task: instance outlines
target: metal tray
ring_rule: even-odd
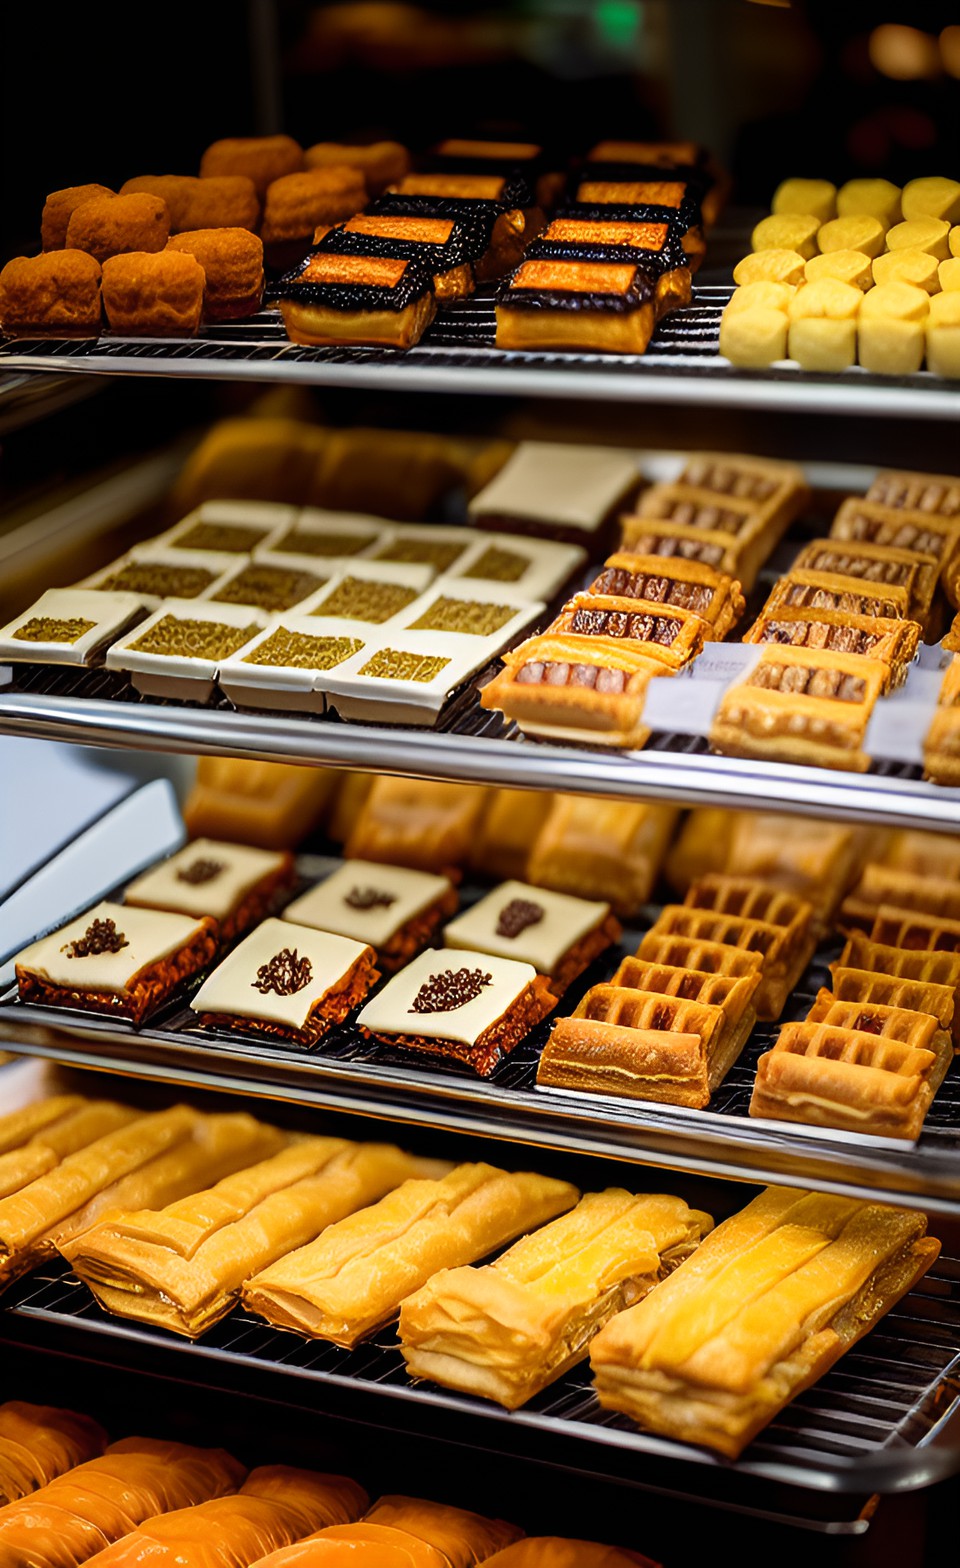
[[[950,1067],[916,1143],[750,1118],[749,1105],[759,1055],[771,1045],[779,1025],[760,1024],[705,1111],[536,1088],[536,1067],[551,1024],[546,1019],[483,1080],[459,1064],[365,1040],[349,1019],[312,1050],[268,1042],[254,1032],[202,1029],[188,1005],[190,990],[184,991],[142,1027],[85,1012],[24,1004],[10,987],[0,994],[0,1038],[24,1054],[198,1088],[239,1090],[248,1095],[486,1137],[741,1180],[804,1185],[858,1197],[882,1198],[944,1215],[960,1216],[960,1057]],[[566,993],[558,1010],[569,1013],[588,986],[609,979],[623,956],[634,951],[657,911],[652,905],[616,948],[593,964]],[[784,1020],[803,1018],[819,988],[831,981],[825,964],[840,951],[837,942],[821,947],[783,1013]],[[298,866],[306,885],[336,867],[337,859],[302,856]],[[460,890],[464,907],[486,890],[470,885]]]

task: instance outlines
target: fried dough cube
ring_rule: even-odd
[[[14,257],[0,272],[0,329],[10,337],[60,337],[97,338],[101,329],[101,268],[95,258],[80,250],[58,249],[33,257]]]
[[[927,368],[935,374],[953,379],[960,376],[960,291],[954,290],[934,296],[931,300],[926,326],[926,346]]]
[[[848,216],[839,217],[822,226],[817,237],[821,253],[826,253],[837,250],[855,249],[874,259],[884,248],[885,227],[880,220],[867,214],[853,214]]]
[[[719,353],[734,364],[746,367],[760,368],[787,357],[787,317],[784,310],[770,307],[739,308],[731,311],[729,306],[722,317],[719,335]]]
[[[183,232],[171,238],[166,250],[193,255],[206,273],[202,312],[205,320],[214,321],[239,319],[258,311],[262,299],[264,284],[263,247],[261,239],[244,227],[216,227]]]
[[[111,188],[98,184],[92,183],[68,187],[49,193],[46,198],[41,221],[41,239],[43,252],[66,248],[68,223],[73,211],[79,206],[92,199],[112,197],[116,194]]]
[[[125,195],[98,197],[79,205],[71,214],[67,228],[67,248],[83,250],[92,255],[102,264],[105,260],[125,252],[162,252],[170,234],[170,218],[165,202],[157,196],[142,192]]]
[[[868,255],[862,251],[850,249],[841,249],[815,255],[807,261],[804,271],[805,281],[818,282],[824,279],[835,279],[865,291],[871,287],[874,281],[873,263]]]
[[[908,182],[903,188],[901,202],[904,219],[910,221],[923,218],[941,219],[955,225],[960,219],[960,182],[951,179],[936,176],[918,178]]]
[[[864,178],[851,180],[845,183],[837,193],[837,216],[867,215],[876,218],[886,228],[900,221],[902,214],[900,188],[885,179]]]
[[[919,249],[934,257],[939,261],[947,259],[949,252],[949,239],[950,225],[945,221],[927,216],[910,221],[901,222],[889,230],[886,237],[886,247],[888,251],[907,249]]]
[[[795,251],[783,247],[752,252],[737,263],[733,273],[734,282],[738,285],[764,281],[772,281],[796,285],[803,280],[805,258]]]
[[[124,182],[120,194],[143,192],[159,196],[166,202],[170,215],[171,234],[210,228],[239,227],[252,231],[256,229],[260,214],[260,202],[252,181],[247,176],[237,175],[204,178],[168,175],[135,177]]]
[[[280,177],[304,168],[304,155],[302,147],[291,137],[284,135],[221,139],[209,145],[202,155],[199,172],[201,177],[232,175],[244,175],[252,180],[258,196],[262,200],[270,183]]]
[[[916,247],[907,247],[893,250],[876,258],[873,264],[873,282],[878,285],[900,282],[921,288],[930,295],[940,291],[937,259],[929,253]]]
[[[201,263],[191,254],[164,251],[159,254],[135,251],[109,258],[103,265],[102,288],[103,305],[111,331],[128,336],[192,336],[198,330],[203,302],[205,274]]]
[[[812,214],[821,225],[837,216],[837,187],[826,179],[788,178],[779,185],[774,193],[771,206],[773,214]]]
[[[859,361],[864,368],[882,374],[911,374],[920,369],[923,362],[925,347],[925,324],[931,297],[922,289],[900,281],[876,286],[863,297],[860,313],[859,334]]]
[[[754,228],[751,238],[751,248],[755,252],[771,249],[790,249],[808,259],[817,253],[817,235],[821,221],[812,213],[787,213],[783,214],[773,214],[761,220]]]
[[[857,318],[864,295],[852,285],[828,278],[815,283],[809,283],[799,290],[788,308],[789,331],[788,336],[789,357],[796,360],[805,369],[824,371],[839,371],[855,363],[857,347]]]
[[[726,312],[750,309],[775,309],[786,312],[790,300],[796,291],[796,286],[776,281],[759,281],[742,285],[735,289],[726,307]]]

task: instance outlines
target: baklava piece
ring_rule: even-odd
[[[278,270],[298,265],[309,248],[316,228],[329,226],[351,217],[363,207],[368,197],[361,171],[345,164],[296,171],[279,177],[271,182],[266,189],[260,232],[268,264]]]
[[[723,692],[710,731],[710,742],[720,754],[865,772],[871,761],[862,746],[872,711],[888,680],[887,666],[876,660],[856,655],[777,646],[763,649],[756,665]]]
[[[580,545],[557,543],[544,539],[516,536],[508,540],[499,538],[480,543],[449,574],[459,585],[475,582],[492,585],[502,584],[529,599],[548,601],[568,583],[574,572],[586,562],[586,553]]]
[[[78,588],[74,589],[49,589],[29,608],[0,630],[0,661],[81,665],[94,663],[102,650],[143,614],[141,600],[135,593]]]
[[[434,1179],[408,1180],[380,1201],[330,1226],[317,1240],[287,1255],[250,1280],[243,1290],[244,1305],[276,1326],[350,1348],[395,1318],[403,1300],[439,1270],[471,1264],[576,1205],[579,1190],[568,1183],[530,1173],[509,1173],[485,1164],[461,1164]]]
[[[902,685],[918,652],[922,630],[919,622],[857,614],[841,610],[819,610],[785,608],[779,611],[764,610],[742,640],[746,643],[771,644],[858,655],[883,663],[888,671],[884,692]]]
[[[530,849],[527,880],[536,885],[590,899],[606,899],[619,916],[634,916],[651,895],[677,816],[676,810],[671,807],[559,794],[554,798]]]
[[[476,532],[469,528],[453,526],[398,524],[389,529],[385,537],[372,552],[371,561],[396,565],[416,565],[429,567],[439,575],[445,575],[455,567],[466,563],[477,542]]]
[[[368,255],[348,255],[314,252],[295,270],[281,279],[276,291],[287,334],[293,342],[315,346],[358,345],[408,349],[418,342],[435,315],[436,303],[428,267],[412,260]]]
[[[275,541],[272,548],[287,554],[307,555],[319,558],[352,558],[366,556],[389,530],[389,524],[384,519],[323,509],[319,507],[305,507],[294,514],[289,527]],[[258,554],[265,546],[256,546],[254,552]]]
[[[444,930],[444,943],[447,948],[512,959],[532,965],[547,981],[551,991],[558,998],[589,965],[621,937],[621,928],[607,903],[594,902],[546,890],[518,881],[507,881],[452,920]]]
[[[640,555],[625,551],[611,555],[588,587],[587,594],[641,600],[664,607],[679,609],[697,616],[708,629],[704,633],[705,640],[723,640],[743,614],[744,600],[739,583],[734,579],[700,562],[674,559],[668,567],[663,558],[655,555]]]
[[[469,502],[468,513],[474,527],[502,532],[540,536],[601,548],[614,533],[618,514],[632,503],[642,483],[635,458],[615,448],[523,440],[493,479]]]
[[[59,248],[37,256],[12,258],[0,272],[0,331],[9,338],[69,338],[96,339],[101,332],[101,266],[95,258],[78,249]]]
[[[202,155],[199,171],[201,178],[243,175],[251,180],[261,200],[272,181],[304,168],[304,155],[302,147],[288,135],[279,135],[220,139],[209,145]]]
[[[889,545],[872,544],[862,540],[844,541],[831,537],[812,541],[803,547],[793,562],[792,572],[807,571],[858,579],[864,586],[878,589],[903,588],[907,595],[907,616],[927,627],[938,582],[938,564],[935,558]]]
[[[162,251],[170,236],[170,217],[165,202],[157,196],[143,192],[125,195],[112,195],[95,197],[74,207],[68,220],[65,248],[85,251],[102,264],[107,260],[128,252],[148,254]]]
[[[455,877],[468,858],[489,793],[479,786],[377,776],[369,787],[345,841],[344,857],[405,866]]]
[[[600,263],[545,259],[523,261],[499,293],[496,306],[496,347],[505,350],[575,350],[589,352],[643,355],[659,318],[659,287],[642,268],[632,262]]]
[[[363,1034],[393,1048],[416,1050],[472,1067],[479,1076],[487,1076],[554,1007],[556,1000],[547,980],[530,964],[496,957],[427,949],[387,983],[363,1008],[356,1023]]]
[[[455,914],[458,904],[457,892],[448,877],[417,870],[354,858],[346,861],[337,871],[293,900],[283,912],[283,919],[362,942],[375,950],[377,965],[384,972],[395,973],[426,947],[433,945],[444,923]]]
[[[925,1237],[926,1217],[920,1213],[846,1198],[786,1188],[770,1188],[709,1234],[694,1254],[640,1303],[613,1318],[592,1342],[591,1357],[597,1395],[604,1409],[622,1411],[649,1431],[712,1449],[733,1459],[800,1392],[811,1385],[878,1322],[932,1265],[941,1250],[939,1241]]]
[[[499,711],[527,734],[629,749],[641,749],[651,733],[641,720],[650,678],[665,673],[662,663],[644,655],[630,641],[596,636],[542,635],[527,640],[506,656],[504,669],[480,689],[481,706]]]
[[[184,981],[207,966],[216,953],[218,942],[216,921],[204,916],[197,918],[168,912],[133,908],[104,901],[19,953],[14,959],[20,1000],[50,1007],[63,1007],[117,1015],[138,1024],[165,1002]]]
[[[401,1348],[410,1375],[492,1400],[508,1409],[517,1409],[587,1356],[591,1339],[614,1314],[635,1303],[695,1249],[713,1223],[707,1214],[689,1209],[683,1200],[665,1195],[635,1195],[613,1188],[584,1195],[573,1210],[517,1242],[490,1265],[441,1270],[401,1305],[399,1325]]]
[[[213,604],[208,601],[169,599],[135,631],[113,643],[106,653],[107,668],[125,671],[142,695],[182,697],[202,703],[212,695],[219,666],[250,643],[268,624],[265,613],[247,605]]]
[[[360,1003],[379,977],[372,948],[362,943],[280,919],[268,918],[252,931],[209,975],[189,1004],[203,1028],[242,1032],[261,1038],[312,1047]]]
[[[71,215],[77,207],[90,200],[113,197],[116,193],[111,188],[95,183],[62,188],[48,194],[45,201],[41,221],[41,238],[43,253],[66,248],[67,229]]]
[[[221,943],[229,943],[263,919],[294,878],[293,858],[291,852],[274,852],[208,838],[198,838],[130,883],[124,890],[124,904],[143,908],[166,910],[186,915],[211,917],[216,923]]]
[[[611,596],[586,592],[574,596],[546,630],[545,635],[598,637],[607,640],[621,640],[632,645],[636,652],[662,666],[665,673],[672,673],[687,664],[703,650],[704,624],[694,612],[636,598]]]
[[[192,255],[202,266],[205,278],[201,318],[206,322],[232,321],[250,316],[261,308],[264,286],[263,245],[259,237],[244,227],[190,229],[177,234],[168,241],[166,251]]]
[[[462,579],[456,583],[446,580],[424,593],[398,616],[396,625],[410,631],[448,633],[483,641],[490,657],[516,640],[532,621],[542,617],[546,607],[542,601],[531,600],[514,590],[492,584],[470,583]]]
[[[194,255],[161,248],[157,253],[133,250],[109,257],[103,263],[101,294],[104,311],[110,330],[119,335],[131,337],[190,337],[198,331],[203,307],[205,278],[204,268]]]
[[[135,594],[146,611],[156,610],[165,599],[172,597],[183,599],[206,598],[230,568],[224,565],[224,556],[215,552],[183,552],[147,544],[134,547],[129,554],[101,569],[77,586],[102,591]]]
[[[428,566],[375,564],[361,561],[351,565],[302,605],[300,611],[301,615],[321,618],[328,621],[336,619],[379,626],[393,621],[413,604],[434,574]]]

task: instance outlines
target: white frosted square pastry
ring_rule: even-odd
[[[427,563],[385,562],[339,558],[327,564],[336,566],[336,575],[299,606],[298,613],[356,620],[378,625],[392,621],[412,604],[436,577],[435,569]]]
[[[551,978],[551,988],[558,997],[574,978],[618,938],[621,929],[608,904],[548,891],[513,879],[500,885],[446,926],[444,936],[445,946],[518,960],[533,965],[537,972]]]
[[[189,1004],[205,1026],[258,1033],[303,1045],[313,1045],[356,1006],[379,977],[371,947],[344,937],[271,917],[254,929],[210,974]]]
[[[219,664],[217,683],[238,708],[323,712],[326,705],[320,686],[325,673],[362,653],[373,628],[361,622],[317,617],[290,612],[274,616],[263,631],[235,655]]]
[[[283,918],[362,941],[376,950],[380,968],[394,971],[433,941],[443,922],[456,911],[458,899],[453,883],[445,876],[359,859],[350,859],[326,879],[292,901],[285,910]]]
[[[489,955],[471,955],[427,949],[390,980],[363,1008],[357,1019],[358,1028],[386,1044],[410,1047],[466,1063],[485,1076],[553,1008],[556,998],[532,965]]]
[[[472,528],[438,525],[396,524],[375,548],[369,558],[381,562],[424,564],[431,566],[438,575],[449,572],[461,561],[465,553],[478,539]]]
[[[587,560],[587,553],[581,546],[517,535],[509,538],[479,538],[475,546],[448,574],[453,581],[503,586],[528,598],[548,601],[566,585]]]
[[[293,523],[297,509],[287,504],[230,499],[204,502],[173,527],[157,537],[152,543],[182,549],[212,551],[233,555],[249,555],[255,548],[272,546]]]
[[[143,614],[140,598],[132,593],[106,592],[80,588],[46,590],[35,603],[0,630],[0,660],[21,662],[84,665],[92,661],[100,650]]]
[[[334,669],[322,673],[317,685],[327,694],[327,703],[345,719],[358,721],[432,725],[452,692],[491,660],[496,651],[488,639],[461,635],[390,628],[383,628],[376,639],[361,652]]]
[[[172,597],[192,599],[209,597],[229,574],[235,559],[216,552],[189,551],[148,544],[133,547],[129,553],[93,574],[78,585],[103,591],[132,593],[136,595],[145,609],[154,610],[166,599]]]
[[[131,633],[112,644],[106,655],[107,668],[127,671],[135,687],[145,696],[178,697],[203,702],[212,694],[219,666],[251,642],[269,623],[266,613],[252,606],[190,600],[168,599],[144,622]]]
[[[497,475],[468,504],[470,518],[481,527],[520,532],[545,531],[550,538],[596,540],[621,509],[626,508],[640,484],[640,475],[635,456],[610,447],[524,441],[517,448]]]
[[[212,917],[217,923],[221,941],[231,941],[263,917],[280,890],[293,880],[293,855],[287,851],[273,851],[206,838],[198,838],[130,883],[123,893],[127,905]]]
[[[271,548],[286,552],[312,556],[318,560],[345,557],[362,557],[368,555],[393,527],[386,519],[364,514],[342,512],[309,507],[298,510],[289,525],[275,538]],[[254,552],[255,557],[264,547],[256,545]]]
[[[490,657],[508,645],[535,620],[545,614],[545,602],[530,599],[516,590],[493,584],[468,582],[462,579],[440,578],[424,593],[396,618],[395,625],[417,631],[430,631],[486,639],[490,645]]]

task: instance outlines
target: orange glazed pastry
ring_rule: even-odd
[[[169,240],[165,250],[192,255],[202,265],[205,275],[202,315],[206,321],[234,320],[253,314],[260,308],[264,289],[263,244],[259,237],[244,227],[208,227],[179,233]]]
[[[267,189],[261,233],[271,264],[279,266],[294,265],[305,254],[317,226],[327,226],[352,216],[364,206],[368,197],[361,172],[345,164],[338,164],[289,174],[273,181]]]
[[[95,259],[81,250],[54,250],[35,257],[17,257],[8,262],[0,274],[0,330],[10,337],[62,337],[97,338],[101,329],[101,267]]]
[[[164,248],[170,233],[170,218],[166,203],[160,198],[145,192],[119,196],[99,197],[81,204],[71,214],[67,228],[66,247],[86,251],[102,263],[110,257],[129,251],[156,252]]]
[[[204,297],[205,270],[194,256],[172,252],[157,254],[136,251],[111,258],[104,264],[102,286],[103,305],[111,330],[121,335],[182,337],[193,335],[199,327]]]
[[[0,1507],[28,1495],[77,1465],[102,1454],[106,1446],[106,1434],[95,1420],[68,1410],[14,1401],[0,1405]]]
[[[42,251],[46,252],[65,248],[69,220],[74,210],[85,202],[98,198],[109,198],[117,193],[103,185],[92,183],[63,188],[50,193],[45,200],[41,222]]]
[[[121,188],[121,195],[144,192],[158,196],[166,202],[170,216],[171,234],[202,228],[238,227],[255,231],[260,217],[260,202],[252,181],[246,176],[241,175],[201,178],[193,176],[166,175],[136,177],[126,181]]]
[[[291,137],[284,135],[273,136],[221,139],[211,144],[203,153],[199,171],[201,177],[233,175],[244,175],[251,179],[261,200],[273,180],[304,168],[304,155],[301,146]]]

